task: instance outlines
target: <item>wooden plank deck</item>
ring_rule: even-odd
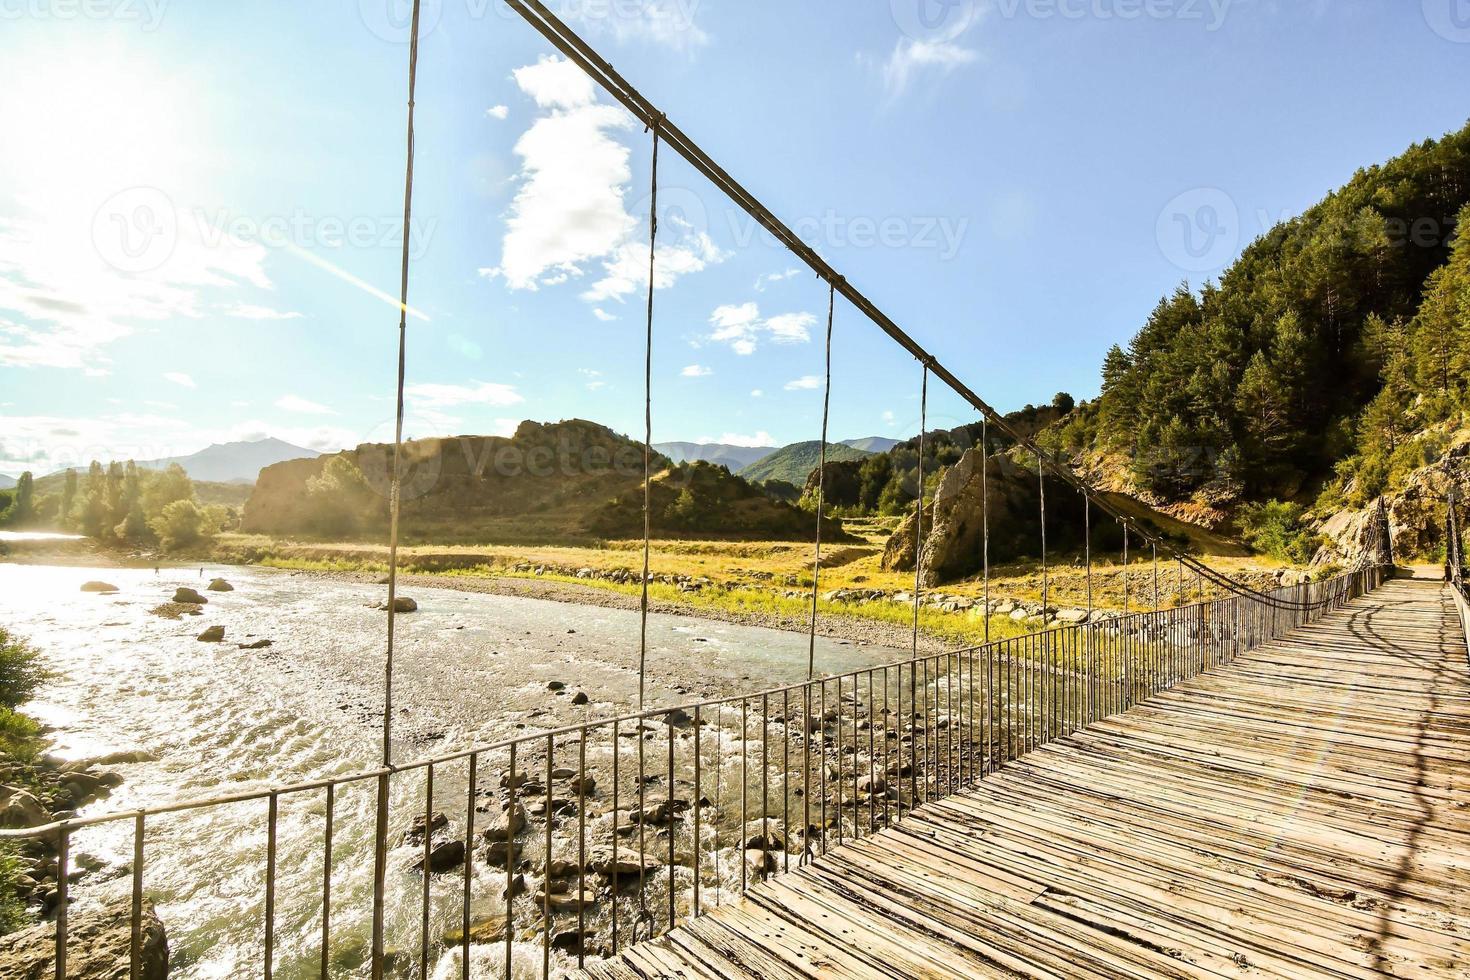
[[[976,789],[923,807],[897,827],[835,850],[814,865],[750,889],[747,897],[587,971],[604,978],[989,977],[1470,977],[1470,678],[1459,618],[1448,590],[1437,582],[1397,580],[1311,626],[1007,766]]]

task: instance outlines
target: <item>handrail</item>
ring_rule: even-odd
[[[1323,581],[1279,587],[1269,594],[1293,605],[1275,607],[1235,596],[1093,620],[737,696],[696,701],[551,729],[361,772],[0,831],[0,839],[54,839],[59,883],[66,879],[70,840],[86,829],[131,821],[134,843],[133,906],[135,963],[144,907],[143,841],[146,828],[162,816],[256,802],[268,829],[265,874],[265,975],[274,964],[277,877],[281,868],[300,869],[302,853],[278,862],[277,826],[284,798],[325,799],[324,842],[287,845],[330,848],[337,790],[373,780],[422,780],[421,807],[395,808],[396,821],[363,832],[381,847],[398,838],[413,814],[433,827],[436,776],[462,763],[469,793],[454,834],[463,834],[464,861],[495,860],[494,847],[511,873],[527,847],[551,868],[554,826],[579,845],[572,866],[579,938],[589,895],[612,919],[611,952],[701,914],[711,887],[718,897],[821,857],[830,847],[903,821],[913,808],[976,784],[1007,763],[1234,659],[1378,586],[1386,573],[1376,565]],[[539,915],[544,977],[550,973],[554,913],[547,888],[529,909],[508,880],[504,899],[508,938],[529,915]],[[611,794],[611,861],[588,859],[588,795]],[[325,849],[321,900],[296,914],[321,917],[321,957],[333,941],[328,916],[346,900],[331,889],[332,852]],[[499,838],[475,833],[478,787],[487,785],[507,810]],[[58,885],[57,973],[64,979],[68,891]],[[422,922],[428,924],[434,874],[414,886],[391,885],[395,902],[422,888]],[[583,889],[595,874],[638,885],[604,897]],[[463,875],[462,940],[468,954],[473,875]],[[422,976],[440,945],[423,925],[418,949]],[[499,784],[481,782],[499,759],[504,761]],[[648,800],[650,777],[664,783],[663,799]],[[429,867],[433,831],[423,834],[423,867]],[[589,747],[612,766],[588,767]],[[759,841],[758,861],[744,853],[746,839]],[[681,912],[675,897],[692,892],[692,905]],[[689,800],[675,799],[676,787],[690,787]],[[570,768],[556,772],[557,750]],[[526,778],[539,781],[527,798]],[[477,856],[479,841],[493,850]]]

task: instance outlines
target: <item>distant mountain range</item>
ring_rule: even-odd
[[[183,467],[195,482],[255,484],[261,469],[288,460],[319,457],[320,453],[273,438],[252,441],[241,441],[212,445],[193,454],[152,460],[137,460],[137,465],[144,469],[162,470],[175,463]],[[86,466],[75,467],[81,475],[86,471]],[[65,474],[63,470],[49,475],[53,477]],[[0,488],[8,486],[0,481]]]
[[[732,472],[756,479],[770,479],[741,472],[767,460],[787,453],[774,463],[774,467],[795,472],[786,460],[806,458],[798,447],[816,448],[817,440],[780,447],[750,447],[716,443],[673,442],[654,444],[653,448],[676,463],[699,460],[725,466]],[[873,454],[887,452],[901,441],[877,435],[863,438],[845,440],[828,446],[841,446]],[[804,480],[804,475],[802,480],[794,481],[799,487]],[[829,452],[829,458],[838,458]],[[764,470],[751,470],[758,473]]]
[[[153,469],[163,469],[175,463],[183,467],[193,480],[222,483],[235,482],[255,483],[262,468],[287,460],[319,457],[320,453],[272,437],[255,441],[241,441],[213,445],[190,455],[138,462],[138,466]]]
[[[17,479],[4,474],[0,474],[0,490],[13,488],[17,484]]]
[[[843,440],[840,444],[856,449],[875,454],[887,452],[896,446],[900,444],[901,440],[878,436],[871,436],[866,438]]]
[[[738,475],[752,482],[764,482],[768,480],[781,480],[801,488],[805,485],[808,475],[819,466],[821,455],[821,441],[816,440],[789,445],[774,452],[739,471]],[[858,460],[874,454],[842,443],[828,443],[826,455],[828,462]]]
[[[670,442],[654,444],[654,450],[666,456],[674,463],[680,463],[701,460],[725,466],[733,473],[775,452],[777,447],[750,447],[713,443]]]

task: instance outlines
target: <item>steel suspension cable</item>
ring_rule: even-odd
[[[821,537],[824,502],[825,473],[830,401],[832,336],[835,307],[835,287],[829,286],[829,302],[825,346],[825,372],[817,495],[815,545],[809,637],[809,654],[807,680],[814,678],[815,637],[821,558]]]
[[[392,766],[393,674],[396,626],[397,588],[406,362],[406,336],[410,274],[412,200],[414,180],[416,88],[421,2],[414,0],[412,11],[408,74],[405,169],[396,384],[395,391],[395,433],[390,480],[389,566],[382,736],[382,759],[385,770]],[[377,779],[371,949],[371,974],[374,980],[381,980],[383,974],[387,846],[390,794],[389,777],[386,772]]]
[[[918,439],[917,478],[918,482],[916,506],[915,553],[915,583],[913,601],[912,658],[917,661],[921,585],[922,581],[923,540],[924,467],[925,433],[927,425],[927,384],[929,372],[928,364],[923,364],[921,385],[921,422]]]
[[[869,299],[837,273],[835,269],[672,122],[592,48],[538,0],[507,0],[508,5],[646,126],[659,121],[662,139],[800,260],[843,295],[855,308],[928,368],[950,388],[1023,449],[1037,450],[1034,440],[1020,433],[1000,414],[933,357]],[[1055,475],[1079,489],[1095,489],[1068,466],[1052,459],[1048,463]],[[1253,598],[1260,595],[1246,585],[1206,569],[1203,573],[1237,594]],[[1179,553],[1163,537],[1139,528],[1144,539],[1174,555]],[[1097,499],[1100,508],[1117,519],[1126,516],[1102,498]],[[1257,599],[1285,606],[1306,605],[1279,598]],[[1199,563],[1189,555],[1181,556],[1192,568]]]
[[[982,417],[981,455],[982,477],[982,551],[984,618],[984,640],[987,645],[990,641],[990,618],[991,614],[989,581],[990,577],[989,546],[990,541],[989,520],[988,471],[989,448],[988,443],[988,420]]]
[[[652,156],[650,185],[649,278],[647,292],[645,347],[645,392],[644,405],[645,423],[643,505],[643,547],[640,604],[640,631],[638,703],[640,713],[645,709],[647,641],[651,537],[651,462],[652,458],[651,427],[651,388],[657,224],[658,166],[661,120],[656,118],[649,124],[652,131]]]

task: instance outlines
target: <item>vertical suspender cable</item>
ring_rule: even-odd
[[[382,758],[385,769],[392,764],[391,728],[393,709],[392,691],[396,614],[399,525],[401,504],[401,465],[404,419],[404,397],[406,358],[406,334],[410,272],[410,243],[415,144],[414,121],[421,0],[413,0],[409,57],[403,235],[402,243],[396,387],[395,437],[390,486],[390,527],[387,626],[382,737]],[[385,773],[378,778],[376,814],[371,954],[371,975],[376,980],[383,977],[386,860],[389,799],[389,775]]]
[[[927,422],[927,383],[929,371],[927,362],[923,366],[921,386],[921,423],[918,441],[918,453],[917,472],[918,490],[916,504],[915,563],[915,583],[913,601],[912,651],[912,658],[917,661],[918,631],[922,574],[923,546],[924,461],[925,433]]]
[[[649,596],[651,519],[651,381],[657,222],[658,163],[661,117],[654,120],[651,127],[653,135],[651,173],[649,253],[649,275],[646,316],[645,374],[645,430],[643,498],[643,553],[640,604],[640,631],[638,705],[640,713],[644,710],[646,683],[647,628]]]
[[[1045,470],[1042,452],[1038,449],[1037,453],[1039,488],[1041,569],[1042,577],[1042,608],[1041,615],[1043,631],[1046,628],[1049,602],[1049,579],[1047,559]]]
[[[821,555],[821,534],[823,517],[825,472],[831,385],[831,345],[835,305],[835,286],[829,283],[829,307],[827,323],[825,350],[825,375],[816,507],[816,530],[809,637],[808,681],[814,678],[815,635],[817,617],[818,589]]]
[[[981,458],[982,462],[982,518],[983,538],[982,551],[984,618],[984,640],[987,645],[990,641],[990,619],[991,613],[989,583],[990,572],[989,563],[989,510],[988,487],[988,420],[982,416]]]

